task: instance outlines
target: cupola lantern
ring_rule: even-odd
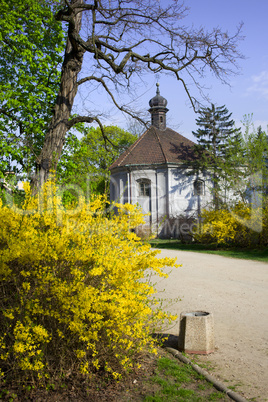
[[[166,99],[160,95],[159,84],[158,82],[156,85],[157,86],[156,95],[149,101],[149,105],[150,107],[149,111],[151,114],[151,124],[161,130],[164,130],[166,127],[166,112],[167,114],[168,110],[166,107],[167,103]]]

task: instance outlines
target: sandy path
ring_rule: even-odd
[[[214,316],[216,352],[208,356],[200,357],[201,360],[212,362],[214,367],[214,375],[222,381],[229,381],[227,385],[238,385],[235,390],[248,398],[253,398],[257,401],[263,401],[268,400],[268,264],[256,261],[233,259],[213,255],[189,252],[168,250],[162,250],[161,256],[176,257],[179,264],[184,264],[180,268],[172,270],[168,279],[162,279],[158,281],[157,288],[164,291],[160,296],[170,299],[179,297],[183,300],[168,307],[169,311],[178,315],[184,311],[194,311],[198,310],[212,312]],[[178,336],[179,328],[179,322],[167,332]]]

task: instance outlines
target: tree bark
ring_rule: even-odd
[[[85,51],[72,39],[75,33],[79,33],[81,27],[82,13],[75,13],[70,9],[71,16],[69,24],[68,35],[62,69],[60,87],[55,105],[52,119],[45,137],[44,145],[41,152],[36,161],[36,172],[31,182],[34,194],[35,194],[48,178],[51,171],[55,171],[62,152],[66,133],[69,128],[68,122],[70,118],[72,108],[78,87],[77,80],[78,75],[82,67],[83,58]],[[72,0],[72,3],[83,3],[83,0]]]

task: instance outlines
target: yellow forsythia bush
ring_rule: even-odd
[[[234,208],[215,210],[203,210],[201,216],[201,222],[197,231],[194,236],[196,241],[205,244],[210,244],[215,243],[219,245],[243,247],[266,246],[268,245],[268,207],[264,206],[256,208],[248,204],[239,203]]]
[[[104,211],[108,201],[98,197],[87,203],[80,197],[78,205],[72,210],[64,210],[54,182],[48,182],[38,196],[32,197],[29,188],[25,188],[26,192],[26,200],[23,209],[0,205],[0,352],[2,381],[8,381],[8,376],[21,379],[22,384],[30,378],[41,383],[56,375],[79,372],[89,377],[98,370],[104,370],[117,378],[125,371],[135,366],[136,356],[145,349],[153,351],[154,347],[150,334],[154,327],[165,320],[175,318],[163,312],[158,308],[156,299],[148,297],[156,291],[144,278],[149,267],[163,277],[162,268],[166,266],[174,266],[174,259],[157,259],[157,252],[151,250],[149,245],[143,244],[131,229],[142,223],[143,219],[141,214],[134,205],[116,205],[118,213],[109,215]]]

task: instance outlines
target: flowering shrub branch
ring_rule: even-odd
[[[88,204],[81,197],[75,209],[67,209],[63,207],[54,182],[50,180],[36,198],[31,196],[30,189],[26,188],[26,200],[22,209],[0,205],[0,352],[2,381],[8,381],[9,377],[19,377],[24,384],[30,378],[43,383],[56,374],[79,371],[88,378],[97,370],[104,370],[117,379],[126,370],[132,369],[137,362],[136,356],[144,350],[154,350],[153,342],[149,335],[161,321],[175,319],[157,307],[155,299],[147,296],[155,293],[154,287],[145,280],[145,273],[149,268],[162,276],[166,275],[161,271],[164,266],[174,266],[175,261],[167,258],[160,259],[156,257],[157,251],[152,251],[149,245],[143,244],[132,230],[144,221],[139,210],[133,205],[116,205],[119,214],[105,213],[106,200],[98,196]]]
[[[264,204],[265,205],[257,207],[249,204],[239,203],[234,207],[229,209],[211,210],[203,210],[202,213],[199,228],[194,235],[195,240],[201,243],[206,244],[216,243],[219,245],[241,247],[268,246],[268,206]]]

